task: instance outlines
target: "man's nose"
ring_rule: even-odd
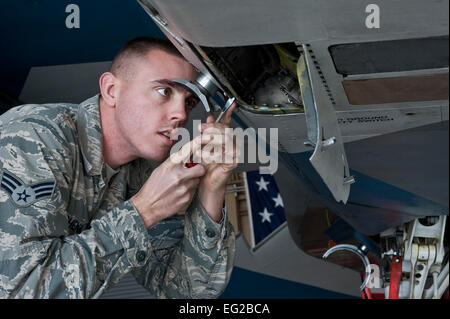
[[[186,102],[184,97],[179,97],[175,99],[174,98],[174,103],[173,103],[169,113],[170,120],[175,120],[180,122],[184,122],[187,120],[186,103]]]

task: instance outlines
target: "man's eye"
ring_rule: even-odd
[[[170,88],[160,88],[156,90],[158,91],[157,92],[166,97],[170,96],[171,91]]]
[[[186,105],[189,109],[193,109],[199,102],[199,100],[195,98],[190,98],[186,100]]]

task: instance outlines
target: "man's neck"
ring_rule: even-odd
[[[123,138],[117,130],[115,118],[114,107],[106,104],[100,95],[99,104],[100,115],[103,143],[103,154],[104,160],[111,168],[116,169],[125,164],[137,158],[128,152],[127,142]]]

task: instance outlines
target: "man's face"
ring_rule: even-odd
[[[116,102],[115,119],[119,132],[126,143],[127,152],[135,156],[154,161],[163,161],[176,141],[168,138],[175,128],[184,126],[191,110],[197,103],[197,99],[187,90],[171,81],[174,78],[181,78],[193,81],[197,74],[192,65],[180,57],[156,49],[150,51],[145,58],[136,60],[133,70],[127,78],[119,79]]]

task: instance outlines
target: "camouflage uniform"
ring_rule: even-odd
[[[176,216],[165,219],[148,230],[129,198],[138,191],[151,172],[149,162],[139,159],[113,170],[103,162],[98,95],[78,105],[68,104],[23,105],[10,110],[0,117],[0,298],[96,298],[127,273],[132,272],[138,281],[157,298],[215,298],[223,291],[231,274],[234,256],[234,232],[224,209],[221,223],[216,223],[210,219],[195,196],[184,219]]]

